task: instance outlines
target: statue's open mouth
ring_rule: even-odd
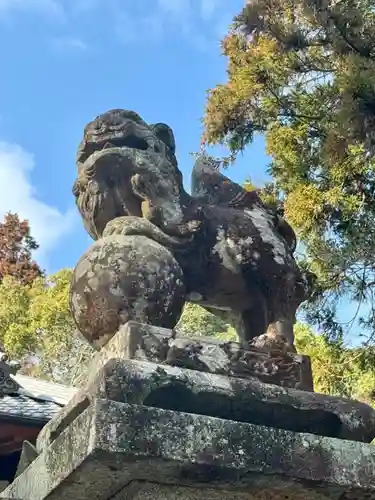
[[[133,191],[131,179],[137,172],[137,151],[145,151],[149,149],[147,141],[130,133],[117,136],[115,134],[101,135],[100,139],[91,137],[89,141],[82,142],[77,155],[78,178],[73,188],[73,192],[77,198],[80,211],[85,214],[87,230],[96,240],[101,235],[107,223],[116,217],[129,216],[142,217],[142,199]]]
[[[126,133],[123,129],[120,134],[103,134],[99,136],[90,137],[90,140],[84,142],[84,144],[80,146],[77,157],[77,163],[84,163],[94,152],[115,148],[126,148],[145,151],[150,150],[154,151],[154,144],[152,140],[149,141],[133,132]]]

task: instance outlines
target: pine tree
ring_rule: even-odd
[[[209,91],[204,122],[203,143],[208,144],[225,143],[233,157],[251,143],[255,133],[265,134],[267,152],[272,158],[269,171],[274,181],[274,193],[280,193],[283,212],[303,243],[305,258],[303,263],[319,276],[319,285],[315,298],[308,308],[309,319],[333,335],[341,335],[343,330],[335,315],[337,304],[344,295],[360,306],[365,304],[359,322],[375,336],[375,42],[375,1],[365,0],[251,0],[235,20],[222,44],[224,54],[228,61],[227,82]]]

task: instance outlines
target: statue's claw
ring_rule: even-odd
[[[295,353],[297,352],[293,344],[290,344],[286,338],[282,335],[269,333],[266,333],[252,339],[253,340],[249,342],[249,346],[266,352],[273,351],[283,353]]]

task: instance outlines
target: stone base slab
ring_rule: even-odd
[[[283,486],[281,481],[278,481],[279,484],[274,488],[270,487],[260,489],[256,487],[247,489],[243,491],[226,489],[216,489],[204,487],[178,486],[136,481],[128,487],[126,487],[113,497],[113,500],[127,500],[131,498],[135,500],[240,500],[283,500],[287,499],[298,500],[306,500],[306,489],[293,484],[293,488],[287,485]],[[316,494],[309,492],[308,499],[317,500],[328,498],[316,492]]]
[[[366,404],[352,400],[285,388],[260,382],[256,379],[246,379],[234,378],[164,365],[132,360],[110,359],[93,377],[87,389],[77,393],[70,403],[43,428],[37,439],[37,452],[39,453],[57,439],[78,415],[82,413],[95,399],[99,399],[208,416],[258,425],[263,425],[298,432],[304,432],[329,437],[365,442],[369,442],[375,437],[375,410]]]
[[[97,399],[69,424],[64,430],[0,496],[4,498],[23,500],[77,500],[106,500],[110,498],[121,500],[135,500],[179,498],[194,499],[210,499],[262,500],[296,499],[375,500],[375,447],[371,445],[295,432],[205,416]]]

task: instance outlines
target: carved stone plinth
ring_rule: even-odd
[[[190,338],[177,337],[172,330],[157,327],[132,321],[123,326],[120,330],[98,354],[93,363],[93,372],[110,358],[119,358],[146,361],[195,370],[207,373],[218,374],[241,378],[255,377],[264,382],[286,387],[309,391],[313,391],[313,386],[310,359],[306,356],[290,353],[273,352],[251,348],[244,349],[239,342],[227,342],[208,337]]]
[[[184,500],[264,500],[375,499],[375,446],[368,444],[375,436],[375,410],[362,403],[269,384],[250,376],[242,377],[219,373],[228,368],[220,344],[207,342],[198,353],[186,358],[185,344],[179,344],[184,356],[171,357],[175,339],[170,336],[167,344],[162,340],[171,334],[133,323],[121,330],[94,360],[88,386],[77,394],[61,412],[45,426],[38,438],[35,454],[29,463],[20,464],[18,476],[10,486],[0,494],[0,498],[27,500],[61,499],[68,500],[151,500],[180,498]],[[189,368],[171,365],[193,361]],[[210,356],[209,344],[217,354]]]

